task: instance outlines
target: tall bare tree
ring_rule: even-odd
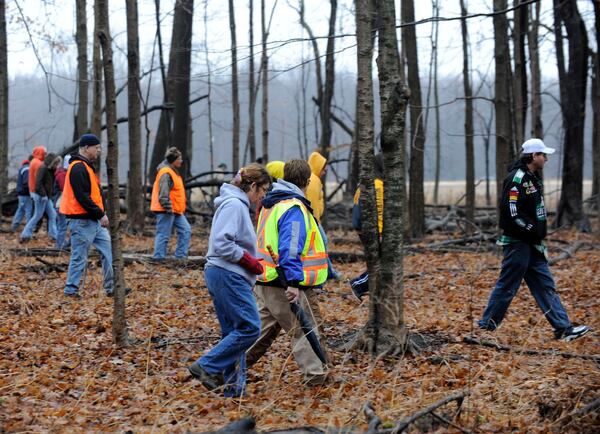
[[[231,44],[232,90],[232,114],[233,118],[232,135],[232,170],[236,172],[239,168],[239,156],[240,116],[239,93],[238,76],[237,53],[237,44],[236,29],[234,4],[233,0],[229,0],[229,19],[231,40]]]
[[[592,69],[592,93],[593,123],[592,147],[593,161],[593,173],[592,196],[596,198],[594,206],[597,210],[600,210],[600,82],[600,60],[599,56],[600,50],[600,0],[593,0],[594,10],[594,19],[596,39],[596,52],[593,56]]]
[[[528,95],[527,84],[527,66],[525,50],[525,38],[527,34],[528,24],[528,9],[525,5],[519,6],[524,0],[514,0],[514,21],[513,38],[514,68],[513,85],[514,121],[515,141],[518,146],[524,142]]]
[[[512,136],[510,85],[511,79],[510,54],[508,43],[508,27],[506,15],[498,12],[507,10],[507,0],[494,0],[493,9],[496,13],[493,18],[494,36],[495,80],[495,93],[494,102],[496,122],[496,195],[497,201],[501,196],[502,182],[507,169],[516,157]]]
[[[566,225],[574,225],[581,231],[591,231],[589,220],[583,211],[583,170],[584,148],[584,128],[587,74],[588,64],[588,40],[585,26],[578,9],[576,0],[553,0],[554,8],[554,25],[555,41],[560,88],[562,118],[565,132],[563,146],[564,157],[563,162],[562,186],[555,224],[559,226]],[[564,25],[568,38],[568,70],[565,66],[565,59],[563,47],[564,42],[562,26]]]
[[[88,35],[87,30],[86,0],[76,0],[76,34],[77,54],[78,76],[78,106],[76,127],[76,131],[73,137],[77,138],[82,134],[88,130],[88,107],[89,103],[88,86],[88,67],[87,44]]]
[[[128,110],[129,166],[127,192],[127,211],[129,226],[132,231],[138,233],[143,231],[145,218],[144,205],[144,195],[142,179],[141,127],[140,104],[139,59],[138,17],[137,0],[126,0],[127,24],[127,46],[128,68]]]
[[[176,58],[174,74],[176,78],[174,85],[173,102],[174,100],[173,123],[173,144],[181,151],[183,158],[183,164],[182,171],[186,178],[190,176],[191,150],[191,128],[190,107],[189,103],[190,97],[191,51],[194,0],[177,0],[175,6],[175,16],[180,15],[178,37],[175,42]]]
[[[408,84],[410,89],[410,140],[409,195],[408,211],[410,223],[407,228],[409,235],[414,238],[419,239],[424,235],[424,160],[425,134],[423,126],[421,87],[418,64],[418,53],[416,35],[416,27],[412,25],[402,26],[402,41],[406,59]],[[401,0],[401,19],[403,24],[415,22],[414,5],[414,0]]]
[[[358,56],[358,84],[357,89],[359,106],[357,124],[359,151],[360,180],[364,188],[360,203],[364,206],[362,239],[367,253],[367,263],[370,275],[369,286],[370,296],[369,319],[357,342],[359,346],[374,354],[396,355],[405,351],[408,343],[408,334],[404,319],[403,257],[404,189],[404,126],[408,91],[401,79],[398,49],[395,27],[394,0],[375,0],[376,12],[379,18],[378,39],[379,52],[377,57],[381,119],[381,145],[384,158],[384,167],[386,182],[384,192],[384,225],[381,244],[378,239],[377,216],[373,178],[373,106],[371,70],[372,49],[371,30],[371,2],[356,0]]]
[[[469,47],[467,23],[466,17],[467,15],[467,8],[464,0],[460,0],[461,14],[461,24],[463,58],[463,83],[465,98],[465,139],[466,161],[466,215],[468,222],[467,231],[472,232],[473,227],[471,223],[474,222],[475,206],[475,171],[474,150],[473,103],[471,82],[469,66]]]
[[[530,9],[529,14],[531,17],[531,25],[528,34],[528,44],[530,61],[531,93],[531,136],[543,139],[544,133],[542,119],[541,80],[541,75],[539,55],[539,35],[541,2],[537,2],[529,7]]]
[[[265,4],[265,0],[261,0],[261,42],[262,46],[261,61],[262,84],[261,89],[262,102],[261,113],[262,139],[262,157],[265,164],[269,161],[269,135],[268,112],[269,103],[268,68],[267,43],[269,32],[266,26]]]
[[[319,102],[319,106],[322,132],[320,140],[320,153],[328,160],[331,143],[332,132],[331,119],[331,106],[334,94],[335,68],[334,58],[335,38],[335,26],[337,15],[337,0],[330,0],[330,10],[327,41],[325,57],[325,80],[322,94],[322,98]]]
[[[208,132],[209,155],[210,161],[210,172],[214,171],[214,145],[213,128],[212,105],[212,76],[211,65],[209,57],[208,42],[208,0],[204,0],[204,13],[203,17],[204,31],[204,51],[207,74],[207,90]]]
[[[108,14],[108,0],[96,0],[98,11],[98,36],[102,49],[102,61],[104,74],[105,100],[108,148],[106,161],[108,180],[108,212],[112,242],[114,277],[115,286],[114,297],[114,305],[112,327],[113,338],[116,345],[125,346],[129,344],[128,330],[125,312],[125,292],[124,265],[122,255],[119,210],[119,188],[118,165],[119,156],[116,114],[116,95],[114,77],[114,68],[112,56],[112,39],[110,33]]]
[[[8,139],[9,115],[8,111],[9,107],[8,102],[9,95],[8,78],[7,32],[6,29],[6,4],[5,0],[0,0],[0,200],[4,196],[8,188]]]
[[[254,50],[254,22],[253,18],[254,12],[254,5],[253,0],[249,0],[248,6],[249,10],[249,35],[248,78],[249,79],[248,86],[249,97],[248,114],[248,131],[247,135],[246,148],[249,149],[250,157],[250,161],[253,162],[256,160],[256,149],[255,126],[255,104],[256,100],[255,79]],[[244,154],[244,161],[246,157]]]
[[[99,137],[101,133],[102,113],[102,88],[103,82],[101,52],[100,42],[98,38],[99,30],[98,32],[99,19],[98,2],[94,2],[94,26],[93,49],[92,71],[93,77],[92,111],[90,129],[92,133]]]

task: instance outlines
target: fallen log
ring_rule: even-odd
[[[558,262],[562,260],[571,258],[578,250],[586,244],[586,243],[578,241],[579,242],[577,242],[566,249],[561,249],[562,253],[556,257],[550,258],[548,261],[549,265],[553,265]]]
[[[596,412],[600,407],[600,397],[587,405],[567,415],[560,418],[553,422],[553,424],[565,424],[569,423],[574,420],[587,414],[592,412]]]
[[[594,361],[600,364],[600,355],[591,355],[557,351],[553,350],[538,350],[518,347],[514,347],[503,345],[490,341],[475,339],[467,336],[462,339],[464,343],[492,348],[501,351],[512,352],[529,355],[558,356],[566,358],[577,358]]]

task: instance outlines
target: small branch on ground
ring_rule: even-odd
[[[363,410],[367,419],[368,425],[368,430],[366,434],[375,434],[380,426],[382,421],[377,415],[370,401],[368,401],[363,405]]]

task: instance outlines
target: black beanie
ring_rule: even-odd
[[[98,138],[93,134],[83,134],[79,140],[79,146],[81,147],[94,146],[100,144],[100,142]]]

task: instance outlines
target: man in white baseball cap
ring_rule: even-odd
[[[500,214],[499,225],[503,232],[496,244],[503,246],[504,255],[500,275],[490,295],[488,304],[478,325],[481,329],[494,330],[501,324],[512,301],[524,279],[540,309],[554,330],[555,338],[569,342],[586,334],[590,330],[586,325],[573,326],[556,290],[556,286],[548,265],[545,246],[543,241],[547,233],[547,216],[543,196],[543,186],[539,171],[543,168],[547,160],[547,155],[554,153],[555,149],[547,147],[541,139],[533,138],[523,142],[521,158],[512,165],[504,182],[499,207]]]

